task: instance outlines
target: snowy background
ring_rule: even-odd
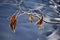
[[[17,18],[18,22],[16,28],[16,32],[14,33],[12,32],[9,26],[10,22],[7,18],[14,14],[16,11],[16,10],[20,9],[18,7],[14,5],[2,4],[1,3],[7,3],[14,4],[15,3],[15,0],[1,0],[0,1],[0,40],[60,40],[60,24],[52,24],[44,23],[43,28],[42,30],[39,30],[39,26],[29,22],[28,18],[30,17],[27,15],[20,16]],[[47,15],[47,17],[51,18],[50,17],[50,16],[54,18],[56,17],[60,17],[58,13],[57,15],[57,13],[54,8],[53,10],[53,6],[50,6],[54,4],[49,1],[51,0],[21,0],[23,1],[23,2],[20,7],[22,7],[20,8],[27,12],[28,11],[30,10],[28,9],[35,9],[35,8],[39,9],[39,8],[43,11],[44,15]],[[60,4],[60,2],[59,4],[60,0],[54,0],[59,6]],[[58,5],[57,9],[60,13],[59,9],[60,11],[60,5],[59,7]],[[38,13],[36,14],[39,14],[38,10],[34,11]],[[36,17],[34,20],[34,23],[37,19]],[[16,0],[18,2],[22,1],[20,0]],[[50,3],[51,3],[51,4],[50,5]]]

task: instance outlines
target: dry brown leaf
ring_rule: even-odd
[[[39,17],[36,23],[37,24],[41,25],[40,26],[39,29],[42,30],[43,28],[42,23],[43,25],[43,14],[40,20],[40,18]]]
[[[29,20],[32,24],[34,17],[33,16],[30,16]]]
[[[15,32],[15,28],[17,23],[17,20],[15,15],[13,15],[10,20],[11,20],[10,27],[13,32]]]
[[[40,26],[43,22],[43,14],[41,20],[39,17],[38,19],[36,23],[36,24],[40,24]]]

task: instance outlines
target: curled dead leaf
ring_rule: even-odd
[[[40,20],[40,18],[39,17],[36,23],[37,24],[41,25],[40,26],[39,29],[42,30],[43,28],[42,23],[43,25],[43,14]]]
[[[30,16],[29,20],[32,24],[34,17],[34,16]]]
[[[38,18],[38,19],[36,23],[36,24],[40,24],[40,26],[43,22],[43,14],[41,18],[42,19]]]
[[[14,32],[15,32],[15,28],[17,23],[17,20],[15,15],[13,15],[10,20],[11,21],[10,26],[11,30]]]

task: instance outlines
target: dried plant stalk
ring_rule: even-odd
[[[41,31],[43,29],[43,25],[41,24],[39,28]]]

